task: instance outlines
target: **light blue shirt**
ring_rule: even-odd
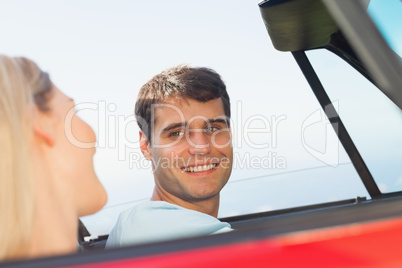
[[[232,230],[230,224],[223,222],[212,216],[196,211],[188,209],[162,201],[148,201],[140,204],[121,213],[117,222],[110,234],[105,248],[126,246],[135,244],[175,239],[194,236],[215,234],[220,233],[227,232]]]

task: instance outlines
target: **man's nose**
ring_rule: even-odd
[[[188,140],[189,146],[189,150],[190,154],[196,155],[196,154],[200,155],[204,155],[209,153],[211,152],[210,143],[210,142],[207,136],[206,138],[205,132],[202,130],[192,130],[190,134],[189,141]]]

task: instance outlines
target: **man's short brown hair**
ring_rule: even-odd
[[[229,122],[230,116],[230,100],[226,90],[226,86],[218,73],[211,69],[203,67],[191,67],[187,65],[180,65],[168,69],[155,76],[141,87],[135,106],[135,113],[138,125],[147,137],[150,142],[152,120],[151,116],[152,109],[152,105],[162,103],[167,99],[171,97],[175,97],[195,100],[199,102],[207,102],[214,99],[221,98],[223,103],[225,115]]]

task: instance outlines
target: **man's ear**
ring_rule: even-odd
[[[51,147],[54,146],[55,141],[54,132],[52,128],[52,123],[51,125],[49,120],[51,119],[42,113],[35,107],[35,108],[31,110],[32,114],[32,122],[33,132],[36,138],[42,141],[46,144]]]
[[[144,133],[142,132],[144,131],[140,131],[139,133],[140,139],[140,148],[143,154],[146,159],[151,161],[152,159],[152,154],[151,152],[150,143],[148,139]]]

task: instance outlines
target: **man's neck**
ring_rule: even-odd
[[[194,210],[203,213],[207,214],[216,218],[218,214],[219,206],[219,194],[218,194],[212,198],[209,199],[192,202],[185,200],[179,198],[174,196],[167,196],[160,192],[155,188],[153,192],[153,194],[150,200],[153,201],[163,201],[176,205],[180,206],[184,208]]]

